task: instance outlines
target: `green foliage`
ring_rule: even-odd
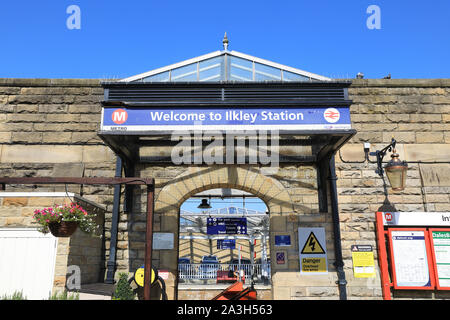
[[[41,225],[40,231],[44,233],[48,233],[49,231],[48,227],[49,223],[59,223],[62,221],[72,221],[77,222],[81,230],[88,233],[92,233],[95,232],[98,226],[96,224],[94,220],[94,216],[90,214],[84,209],[76,203],[71,203],[69,204],[60,205],[56,205],[53,207],[46,208],[39,210],[35,210],[33,217],[36,222]]]
[[[65,291],[58,293],[59,292],[55,292],[51,297],[50,295],[49,300],[79,300],[79,293],[77,292],[72,294],[67,292],[67,290],[63,290]]]
[[[135,294],[133,290],[128,281],[128,274],[126,273],[119,273],[119,279],[112,297],[112,300],[134,300],[135,298]]]
[[[11,296],[5,295],[2,296],[0,300],[27,300],[25,296],[24,296],[22,291],[15,291]]]

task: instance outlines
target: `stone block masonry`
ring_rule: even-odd
[[[379,277],[372,280],[355,279],[352,274],[351,244],[370,244],[376,249],[375,222],[375,211],[448,211],[450,202],[447,191],[450,185],[450,176],[448,170],[450,155],[450,126],[446,115],[450,113],[450,79],[425,80],[413,79],[396,79],[388,80],[356,79],[349,89],[349,98],[353,100],[351,111],[352,127],[359,131],[348,144],[341,149],[336,157],[337,163],[338,187],[342,242],[350,299],[356,299],[381,296]],[[379,150],[388,144],[393,136],[397,141],[397,149],[401,158],[409,163],[405,190],[399,192],[391,191],[388,185],[388,196],[384,196],[382,179],[375,173],[376,164],[364,162],[363,142],[371,143],[371,151]],[[416,292],[410,291],[397,296],[403,298],[411,298],[418,297]],[[425,297],[430,299],[443,297],[439,292],[432,292]],[[385,156],[385,162],[391,158],[389,153]],[[440,164],[434,162],[445,162]]]

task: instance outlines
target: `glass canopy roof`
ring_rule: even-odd
[[[329,81],[333,79],[322,76],[262,59],[234,51],[223,50],[204,55],[178,63],[130,77],[121,80],[121,82],[224,82],[248,82],[281,81],[285,82],[292,81]]]

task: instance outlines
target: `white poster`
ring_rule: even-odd
[[[397,287],[429,287],[431,284],[428,267],[428,262],[426,248],[425,236],[424,231],[391,231],[395,269]]]

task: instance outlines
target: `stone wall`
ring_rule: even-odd
[[[358,279],[353,277],[350,247],[354,244],[372,244],[377,259],[375,235],[375,212],[382,209],[405,211],[450,211],[450,79],[413,80],[405,79],[378,80],[357,78],[349,89],[349,98],[353,100],[351,111],[352,126],[359,132],[336,156],[342,243],[349,299],[381,299],[381,286],[378,269],[376,278]],[[115,156],[96,135],[99,123],[103,91],[98,80],[0,79],[0,171],[2,176],[114,176]],[[285,189],[287,204],[272,206],[271,212],[283,212],[271,221],[271,233],[291,231],[296,240],[298,227],[326,227],[329,275],[306,278],[299,275],[298,246],[295,240],[292,247],[287,249],[289,270],[277,273],[275,267],[273,297],[280,299],[338,299],[337,278],[334,266],[334,253],[331,214],[318,212],[316,170],[314,166],[282,165],[277,173],[260,172],[260,168],[244,168],[259,171],[262,177],[276,181],[278,190]],[[179,195],[180,202],[197,189],[197,180],[186,179],[187,166],[154,166],[142,165],[137,167],[137,174],[143,177],[155,177],[157,186],[156,195],[162,204],[168,202],[168,206],[157,207],[154,232],[178,232],[177,202],[159,197],[160,191],[165,189]],[[117,260],[118,270],[132,272],[143,264],[145,233],[145,196],[139,188],[135,188],[134,210],[131,214],[121,213],[119,226]],[[397,150],[402,160],[409,161],[407,188],[399,193],[388,190],[388,197],[384,195],[383,181],[375,172],[376,164],[364,161],[363,142],[371,143],[371,152],[380,149],[389,143],[393,135],[397,141]],[[112,201],[112,188],[83,186],[82,190],[70,187],[75,192],[83,192],[84,197],[106,206],[106,255],[108,255]],[[172,289],[176,286],[173,267],[177,255],[162,249],[153,253],[155,266],[172,270],[169,282]],[[38,191],[63,191],[61,186],[39,186]],[[397,292],[397,298],[415,298],[416,292]],[[441,298],[443,294],[431,292],[425,298]],[[183,183],[172,190],[170,185],[177,179]],[[222,184],[229,186],[243,178],[237,173],[232,183]],[[264,196],[268,191],[246,188]],[[9,190],[23,190],[25,186],[11,186]],[[207,185],[211,187],[219,185],[218,180]],[[224,176],[219,170],[216,179]]]
[[[29,177],[34,176],[97,176],[114,177],[115,156],[97,136],[100,120],[101,104],[103,93],[99,80],[53,79],[0,79],[0,170],[3,176]],[[109,196],[113,192],[104,188],[86,186],[82,188],[91,200],[108,204],[113,203]],[[55,186],[37,186],[37,190],[55,190]],[[81,190],[77,187],[69,186],[68,190]]]
[[[370,244],[376,249],[375,222],[375,211],[450,211],[450,83],[449,79],[419,80],[400,79],[384,80],[354,80],[348,94],[353,101],[351,108],[352,126],[359,132],[351,140],[336,156],[337,165],[339,204],[342,242],[348,285],[348,293],[350,298],[360,299],[381,298],[381,289],[379,276],[375,279],[355,279],[352,273],[351,244]],[[395,192],[388,187],[388,197],[384,195],[383,180],[375,173],[376,165],[364,161],[363,142],[371,143],[371,151],[379,150],[390,143],[392,137],[396,138],[398,151],[401,160],[407,160],[409,167],[407,177],[406,188],[402,191]],[[442,298],[442,293],[436,292],[398,291],[396,297],[409,298]],[[390,160],[389,153],[385,156],[385,161]],[[374,157],[369,158],[374,161]]]
[[[91,177],[95,176],[114,177],[115,161],[114,153],[96,136],[100,121],[101,106],[99,102],[103,99],[103,90],[100,85],[100,80],[56,79],[0,79],[0,175],[10,177],[37,177],[44,176],[65,177]],[[75,192],[96,203],[100,203],[106,207],[106,237],[110,237],[111,214],[113,198],[113,188],[98,186],[67,186],[55,185],[15,186],[7,186],[7,191],[63,191]],[[109,246],[108,240],[105,246]]]

